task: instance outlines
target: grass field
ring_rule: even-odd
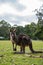
[[[0,65],[43,65],[43,53],[38,53],[32,54],[30,50],[29,51],[29,47],[24,48],[26,49],[26,53],[24,54],[18,54],[13,52],[12,47],[11,41],[2,41],[4,40],[0,41]],[[43,51],[43,41],[31,41],[33,42],[33,46],[34,50],[39,50]],[[20,47],[17,47],[17,52],[20,52]]]

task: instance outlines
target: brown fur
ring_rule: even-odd
[[[33,49],[32,42],[29,36],[28,36],[24,34],[19,34],[17,37],[16,33],[16,30],[10,30],[10,37],[12,42],[13,48],[13,50],[17,51],[16,50],[17,45],[21,46],[20,47],[20,51],[24,53],[25,53],[25,46],[29,46],[30,49],[32,53],[37,53],[37,52],[41,53],[41,51],[34,51]],[[15,47],[14,49],[14,45],[15,43]]]

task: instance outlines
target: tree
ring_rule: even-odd
[[[16,30],[17,34],[17,35],[21,33],[23,34],[24,32],[24,27],[22,26],[18,26],[16,27],[17,31]]]
[[[36,38],[34,34],[36,31],[36,26],[37,26],[33,21],[30,25],[31,34],[31,38],[34,39]]]
[[[37,38],[39,39],[43,39],[43,5],[39,8],[40,9],[35,11],[37,11],[36,15],[38,19],[37,28],[36,33],[35,31],[35,36],[39,37]]]
[[[8,39],[9,37],[9,30],[11,26],[11,25],[4,20],[3,20],[1,21],[0,22],[0,36],[5,37],[3,38]]]

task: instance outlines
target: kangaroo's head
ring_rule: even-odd
[[[14,41],[15,37],[16,39],[16,29],[12,29],[11,27],[10,31],[10,35]]]

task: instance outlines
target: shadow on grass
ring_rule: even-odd
[[[30,53],[32,52],[28,53],[18,52],[13,52],[13,54],[25,54],[25,56],[32,58],[43,58],[43,55],[38,52],[36,53]]]
[[[33,53],[28,53],[24,52],[26,53],[20,52],[14,52],[16,51],[12,52],[12,54],[31,54]]]
[[[20,52],[11,52],[14,54],[34,54],[43,53],[43,52],[37,51],[33,53],[31,51],[30,53],[24,52],[26,53]]]

